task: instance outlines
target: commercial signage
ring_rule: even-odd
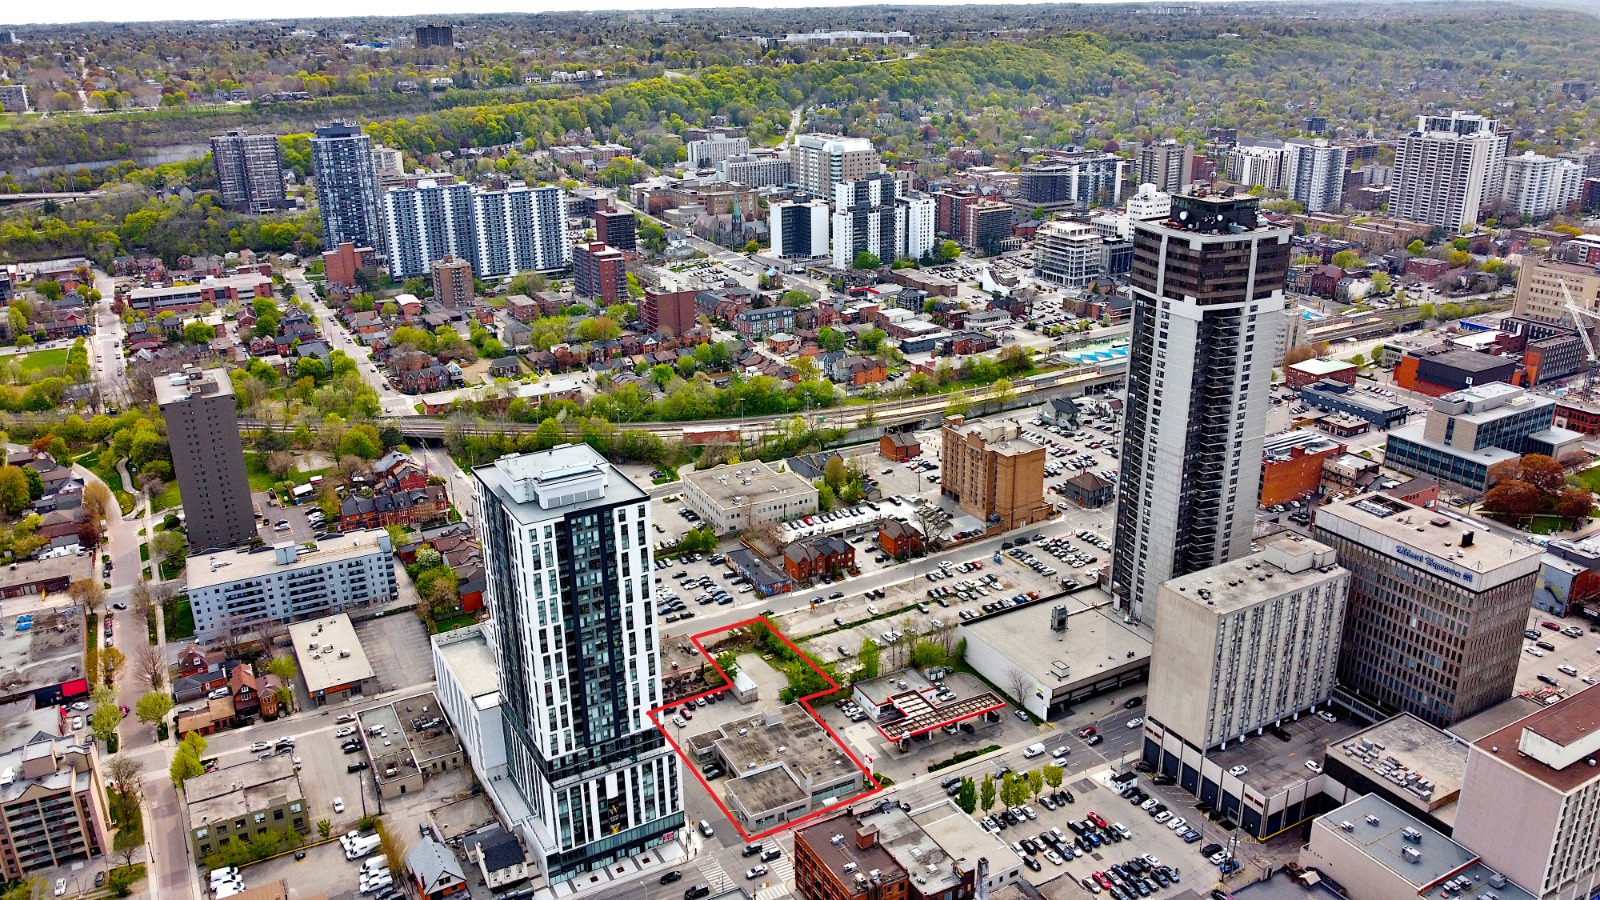
[[[1421,552],[1403,544],[1397,543],[1394,548],[1397,555],[1415,563],[1437,575],[1470,585],[1474,584],[1475,574],[1450,563]]]

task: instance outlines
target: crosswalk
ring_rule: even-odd
[[[698,865],[704,880],[712,889],[715,894],[742,884],[747,891],[754,889],[754,900],[776,900],[791,896],[789,887],[793,879],[793,863],[789,855],[785,855],[766,864],[769,872],[752,882],[748,882],[743,878],[744,870],[730,874],[723,867],[720,861],[709,857]],[[751,867],[757,863],[753,857],[750,862]]]

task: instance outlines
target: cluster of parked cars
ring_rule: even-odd
[[[1541,631],[1531,628],[1524,631],[1525,638],[1534,643],[1525,646],[1525,652],[1536,657],[1542,657],[1547,652],[1554,652],[1558,648],[1549,641]],[[1541,628],[1575,639],[1582,637],[1585,633],[1582,628],[1574,625],[1564,626],[1557,622],[1545,620],[1539,623]],[[1576,667],[1569,664],[1557,665],[1557,671],[1566,676],[1580,679],[1586,685],[1600,684],[1600,680],[1591,675],[1580,676]],[[1553,687],[1561,687],[1559,680],[1547,674],[1542,673],[1536,676],[1539,681]]]
[[[859,722],[864,721],[867,717],[866,712],[852,699],[846,698],[836,702],[836,706],[843,712],[850,721],[855,722]]]
[[[1179,872],[1176,868],[1162,864],[1159,859],[1149,854],[1143,854],[1080,879],[1080,884],[1092,894],[1107,893],[1117,900],[1129,900],[1134,897],[1148,897],[1160,889],[1179,882]]]
[[[1037,546],[1041,551],[1074,568],[1080,569],[1099,562],[1099,557],[1079,548],[1065,537],[1055,537],[1040,542]]]
[[[241,893],[245,890],[241,870],[235,866],[230,866],[211,870],[209,877],[210,888],[214,897],[219,900]]]
[[[1032,569],[1039,574],[1047,576],[1053,576],[1058,572],[1055,568],[1040,561],[1029,551],[1017,548],[1008,551],[1008,555],[1018,562]]]

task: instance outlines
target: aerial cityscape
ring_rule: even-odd
[[[0,43],[0,900],[133,897],[172,900],[1600,900],[1600,7],[1584,3],[1154,2],[508,11],[227,10],[149,9],[6,10]]]

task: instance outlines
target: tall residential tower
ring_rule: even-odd
[[[1112,587],[1120,609],[1153,625],[1158,585],[1167,580],[1248,554],[1255,511],[1274,351],[1281,323],[1292,231],[1260,224],[1256,198],[1182,195],[1174,197],[1168,219],[1133,222],[1133,323]]]
[[[358,247],[386,248],[380,227],[378,182],[370,138],[355,125],[336,123],[316,130],[310,141],[313,174],[315,179],[323,231],[323,245],[330,248],[348,241]]]
[[[241,131],[230,131],[225,135],[213,136],[210,142],[223,204],[239,211],[253,213],[266,213],[286,206],[283,171],[279,155],[278,136],[271,134],[247,134]]]
[[[244,460],[232,381],[220,370],[205,371],[187,366],[183,372],[155,379],[156,400],[166,424],[185,515],[187,536],[192,552],[243,544],[257,536],[252,502]]]
[[[585,444],[505,457],[475,469],[479,528],[483,546],[510,775],[528,810],[518,828],[551,884],[567,881],[669,841],[684,822],[679,761],[647,713],[662,704],[658,640],[652,595],[650,498]]]

